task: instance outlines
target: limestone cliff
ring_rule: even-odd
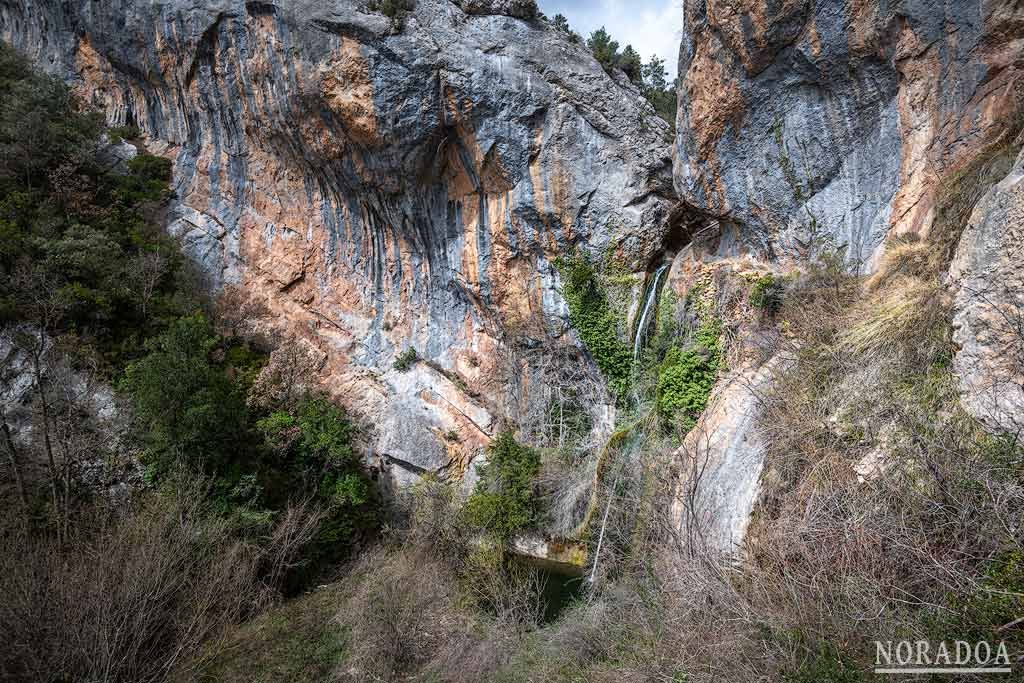
[[[974,207],[950,270],[950,280],[955,293],[954,340],[959,348],[954,362],[963,390],[963,403],[971,413],[991,426],[1012,433],[1019,433],[1024,424],[1024,271],[1020,268],[1024,254],[1024,149],[1013,162],[1010,171],[990,188]]]
[[[322,385],[376,427],[371,452],[407,472],[448,471],[458,476],[514,406],[507,400],[509,387],[530,383],[529,363],[518,362],[519,350],[570,342],[552,258],[579,245],[601,253],[610,249],[637,271],[643,271],[663,243],[673,206],[669,128],[629,83],[608,76],[586,50],[535,16],[532,3],[421,1],[399,22],[372,11],[366,2],[289,0],[184,2],[17,0],[0,4],[0,36],[64,78],[113,125],[137,125],[151,151],[173,158],[175,201],[170,230],[200,265],[214,291],[230,285],[269,308],[272,326],[313,343],[323,355]],[[413,347],[424,360],[403,373],[392,368],[395,357]]]
[[[1024,107],[1024,4],[1010,0],[929,2],[849,0],[686,0],[680,57],[678,122],[674,161],[675,187],[684,202],[705,215],[706,227],[692,246],[707,261],[723,263],[744,254],[782,269],[834,252],[863,273],[877,269],[887,241],[918,239],[939,246],[943,282],[953,291],[955,366],[965,409],[994,428],[1018,434],[1024,419],[1021,367],[1024,360],[1024,302],[1021,298],[1022,158],[1017,158]],[[699,427],[674,457],[683,468],[696,460],[711,467],[706,481],[681,488],[674,522],[708,527],[713,546],[726,549],[741,539],[756,496],[764,450],[749,389],[769,382],[759,369],[750,369],[742,385],[731,375],[720,382]]]
[[[1015,126],[1024,93],[1024,6],[1014,0],[931,2],[876,0],[686,0],[682,46],[674,184],[683,199],[711,216],[722,218],[725,233],[740,240],[723,243],[723,249],[748,250],[764,257],[788,258],[822,246],[844,249],[847,259],[870,269],[887,234],[927,234],[934,224],[937,182],[966,165],[979,151]]]

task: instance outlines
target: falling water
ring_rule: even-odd
[[[657,270],[645,301],[641,316],[637,325],[634,343],[633,356],[634,362],[638,357],[641,349],[643,345],[645,332],[649,315],[657,297],[658,287],[659,281],[662,274],[667,269],[669,264],[666,263],[660,266]]]

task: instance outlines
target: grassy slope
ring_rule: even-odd
[[[260,617],[237,628],[225,640],[223,650],[195,676],[180,676],[179,680],[278,682],[312,683],[335,680],[346,659],[346,629],[334,618],[343,600],[345,584],[337,582],[276,607]]]

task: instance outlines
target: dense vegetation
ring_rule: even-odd
[[[479,480],[473,495],[467,500],[465,510],[468,519],[474,524],[494,535],[500,540],[508,540],[518,532],[536,525],[539,520],[539,504],[537,494],[536,477],[540,467],[540,454],[534,449],[516,442],[512,433],[507,431],[501,433],[491,444],[488,450],[488,461],[480,467]]]
[[[160,226],[169,199],[170,161],[146,153],[131,126],[110,131],[58,81],[32,70],[22,57],[0,44],[0,260],[0,317],[4,355],[3,451],[15,503],[0,528],[4,568],[0,622],[7,643],[0,653],[0,675],[36,680],[152,680],[165,676],[169,666],[213,643],[225,626],[254,612],[279,592],[300,589],[346,556],[376,525],[375,497],[356,446],[358,426],[342,409],[309,390],[311,364],[293,340],[262,341],[228,332],[234,326],[197,293],[203,289]],[[145,466],[143,482],[132,483],[137,460]],[[120,621],[135,623],[133,633],[124,633]],[[112,399],[104,398],[110,385],[118,391]],[[113,661],[123,647],[132,655]]]

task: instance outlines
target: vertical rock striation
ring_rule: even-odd
[[[110,124],[138,126],[150,150],[174,160],[175,201],[170,227],[216,289],[232,284],[270,309],[278,329],[310,340],[326,355],[322,383],[378,427],[374,451],[411,471],[460,472],[506,412],[507,369],[496,365],[514,339],[559,342],[567,328],[552,259],[578,245],[594,250],[613,249],[637,270],[645,268],[667,233],[673,200],[670,131],[633,87],[606,74],[587,52],[528,11],[533,3],[420,0],[401,26],[354,0],[230,0],[149,2],[145,0],[14,0],[0,4],[0,35],[48,69],[69,79],[84,98],[104,111]],[[395,356],[413,346],[425,360],[404,374],[391,369]],[[459,440],[439,438],[455,430]]]
[[[888,0],[686,0],[680,60],[679,108],[674,183],[682,199],[738,233],[742,247],[764,257],[785,259],[822,246],[844,249],[847,259],[870,268],[887,234],[928,234],[933,224],[937,182],[969,162],[982,148],[1012,127],[1021,113],[1024,90],[1024,6],[1014,0],[954,0],[942,3]]]

